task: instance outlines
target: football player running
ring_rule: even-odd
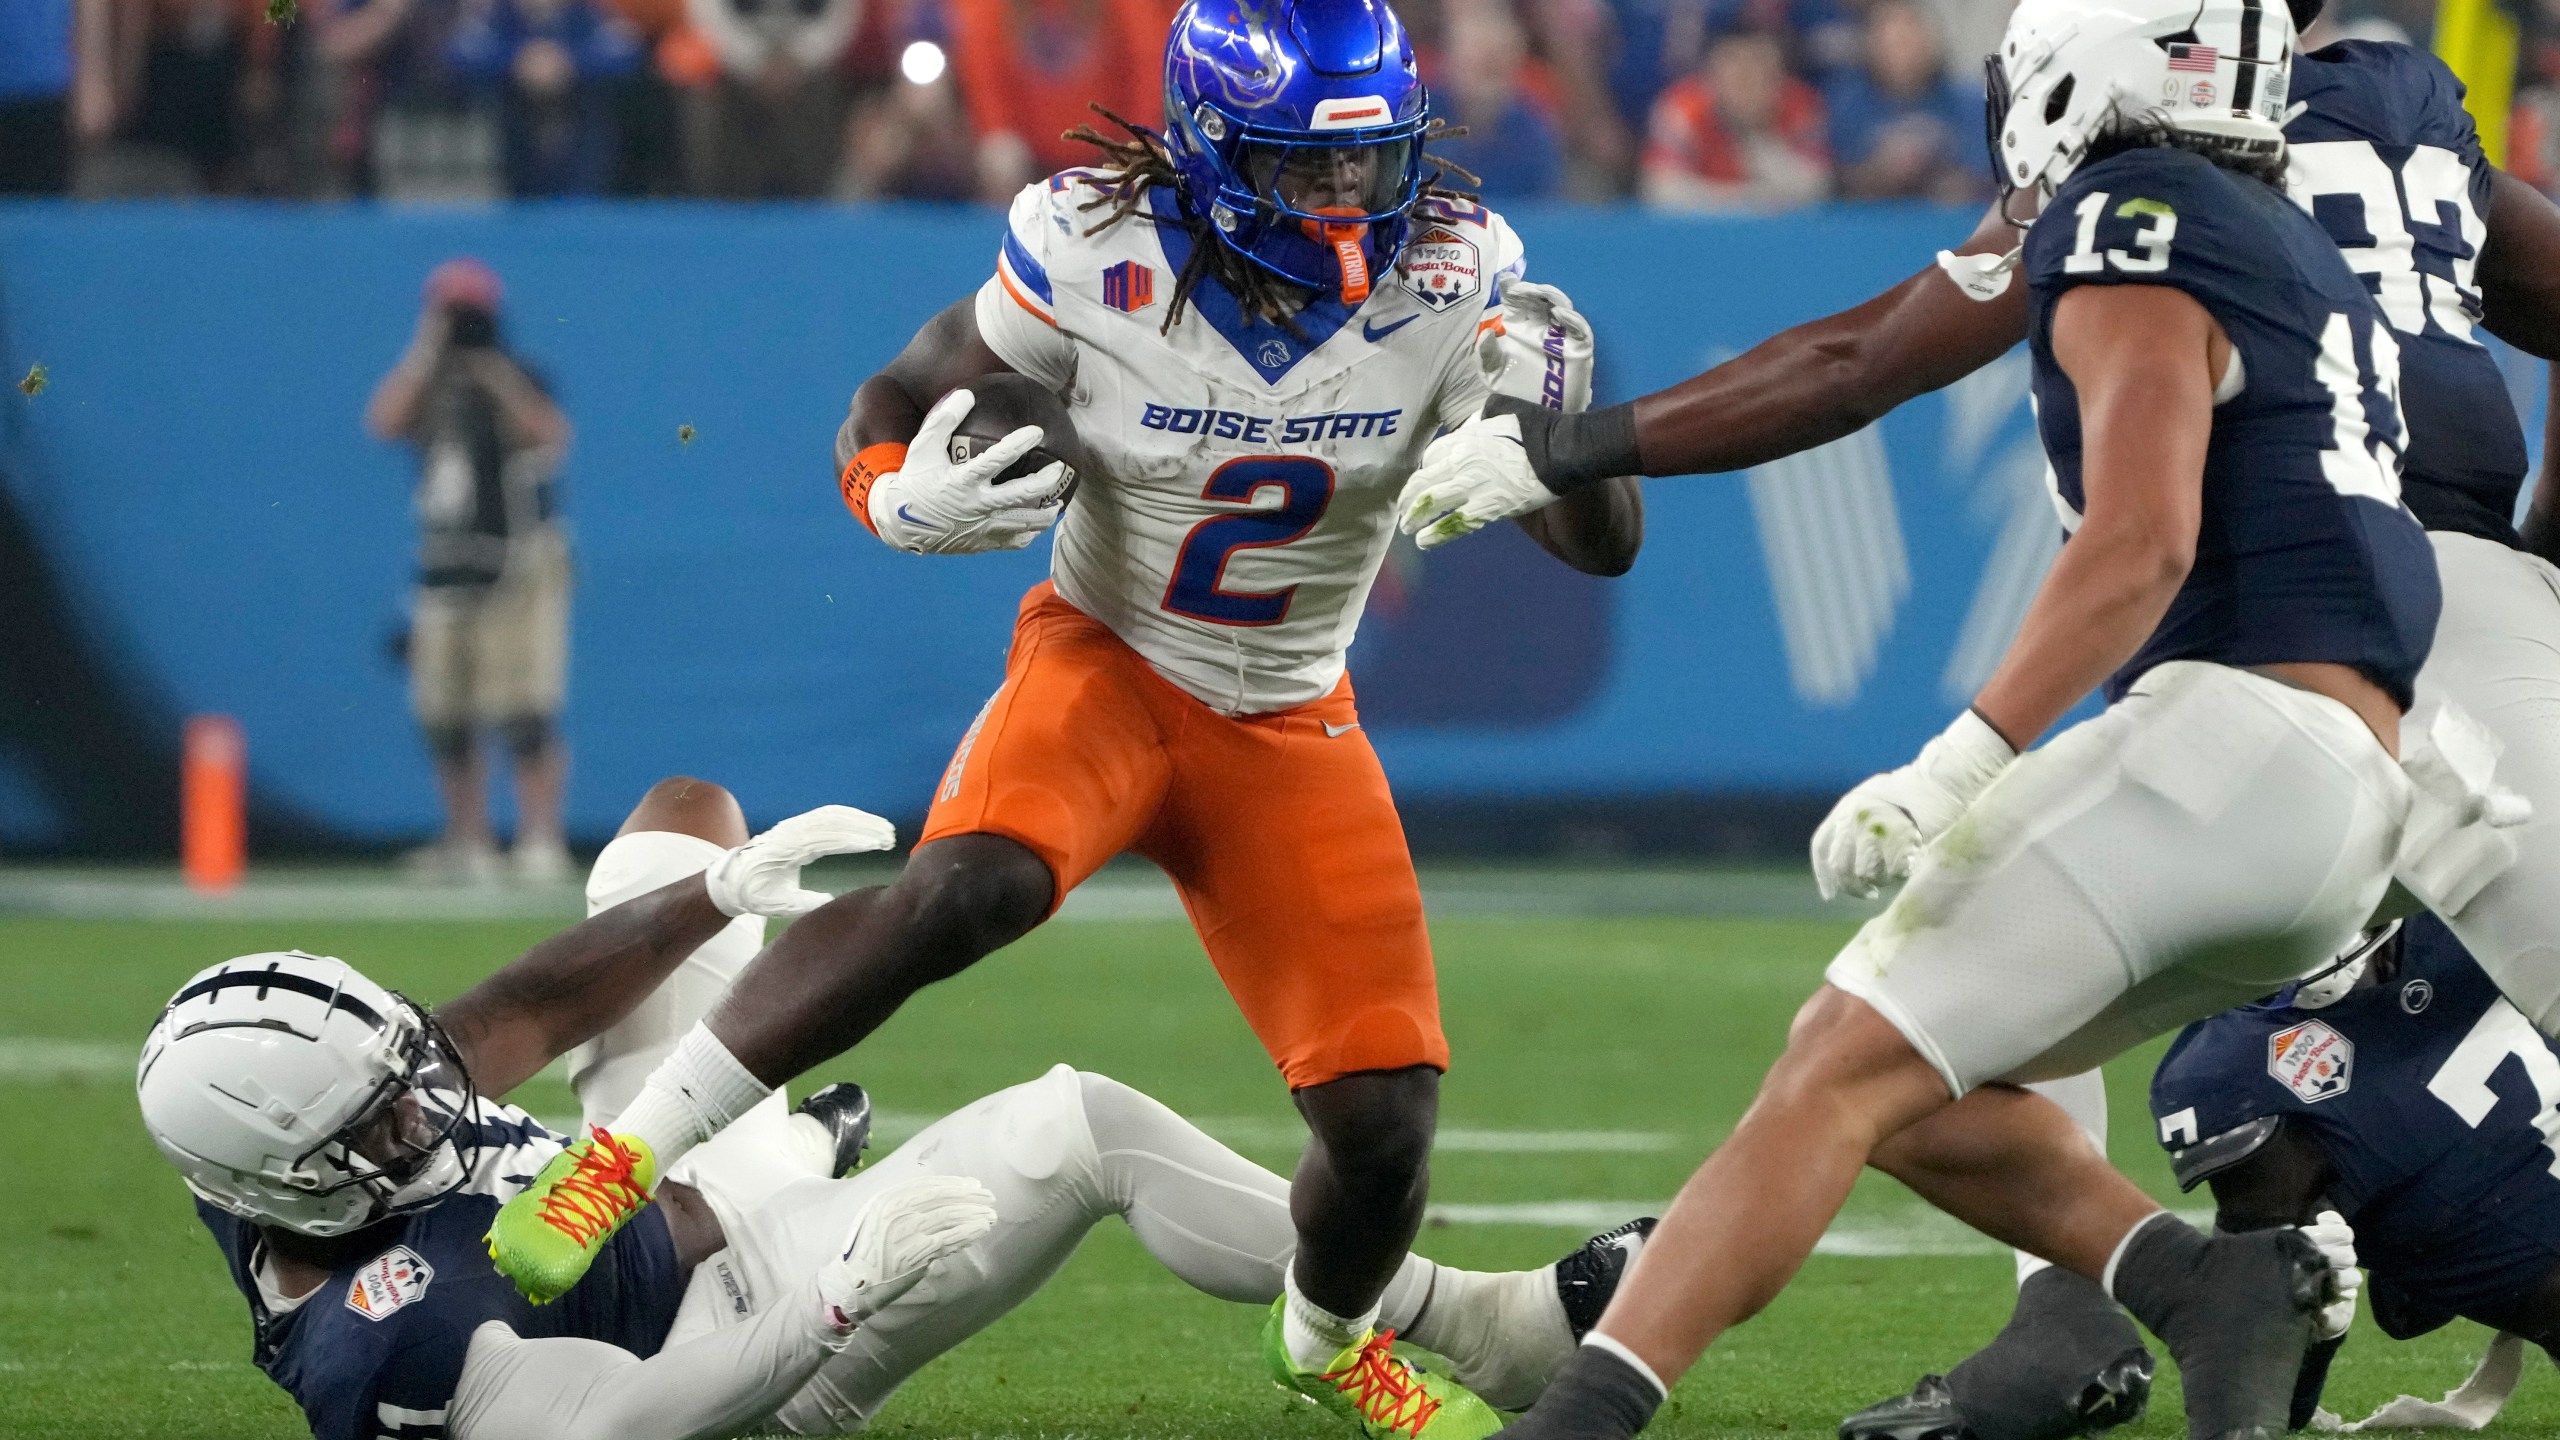
[[[987,284],[930,321],[888,369],[861,385],[840,443],[846,503],[888,545],[937,555],[1020,547],[1055,526],[1053,576],[1023,599],[1003,682],[960,742],[901,878],[818,909],[761,956],[617,1122],[617,1146],[581,1145],[497,1221],[498,1263],[536,1295],[561,1294],[591,1260],[595,1243],[540,1219],[549,1188],[632,1150],[644,1176],[710,1135],[787,1079],[862,1039],[919,988],[967,967],[1047,918],[1077,884],[1124,850],[1155,860],[1173,880],[1218,972],[1281,1073],[1312,1135],[1289,1194],[1300,1243],[1263,1345],[1276,1379],[1375,1435],[1467,1437],[1496,1428],[1493,1412],[1442,1376],[1416,1373],[1386,1350],[1377,1308],[1421,1220],[1445,1045],[1419,891],[1386,781],[1356,712],[1343,657],[1393,532],[1393,499],[1433,432],[1477,412],[1491,388],[1556,405],[1587,403],[1592,336],[1562,293],[1523,282],[1521,245],[1498,215],[1438,183],[1423,150],[1429,107],[1403,27],[1382,0],[1194,0],[1178,13],[1166,51],[1166,129],[1102,138],[1100,163],[1028,186],[1015,201]],[[1061,469],[996,481],[1042,437],[1029,426],[960,461],[949,443],[979,376],[1028,375],[1066,399],[1092,465],[1067,508]],[[1577,569],[1622,572],[1640,541],[1639,497],[1630,483],[1599,485],[1524,522],[1541,545]]]
[[[2492,843],[2519,851],[2515,866],[2458,907],[2458,888],[2436,895],[2501,984],[2547,1032],[2560,1026],[2560,941],[2538,901],[2560,882],[2560,589],[2560,485],[2542,485],[2520,531],[2511,523],[2526,465],[2524,442],[2502,377],[2474,326],[2544,358],[2560,354],[2560,209],[2484,160],[2457,81],[2437,59],[2412,46],[2348,40],[2296,58],[2287,121],[2288,194],[2322,223],[2375,293],[2400,348],[2404,417],[2403,494],[2441,560],[2445,602],[2432,652],[2418,679],[2418,728],[2448,699],[2483,722],[2503,746],[2498,778],[2531,800],[2534,818]],[[1402,522],[1427,548],[1488,521],[1527,512],[1599,475],[1706,473],[1754,466],[1843,437],[1905,401],[1987,366],[2028,334],[2028,289],[2008,282],[2032,196],[2011,196],[1955,251],[1873,301],[1785,332],[1729,362],[1663,391],[1580,416],[1550,417],[1491,401],[1489,419],[1509,411],[1521,429],[1519,444],[1451,443],[1435,451],[1409,488]],[[1984,1440],[2048,1440],[2132,1419],[2147,1395],[2150,1359],[2134,1329],[2098,1287],[2022,1254],[2019,1312],[2000,1340],[1932,1386],[1849,1417],[1851,1439],[1977,1433]],[[2104,1147],[2104,1086],[2094,1073],[2037,1085]],[[1902,824],[1897,848],[1915,850],[1934,825]],[[2308,27],[2322,0],[2293,0],[2293,19]],[[1906,1145],[1886,1157],[1907,1166],[1928,1158]]]
[[[764,916],[802,910],[826,897],[798,888],[799,867],[817,854],[886,847],[886,822],[838,806],[795,818],[752,840],[725,790],[674,779],[654,789],[597,861],[588,886],[591,915],[431,1014],[338,960],[291,952],[240,957],[197,974],[172,999],[146,1042],[137,1083],[146,1128],[186,1179],[255,1319],[256,1363],[300,1402],[317,1440],[687,1440],[755,1427],[823,1434],[859,1429],[915,1371],[1035,1292],[1104,1216],[1119,1215],[1176,1275],[1221,1298],[1269,1304],[1294,1245],[1284,1180],[1235,1155],[1138,1091],[1064,1066],[954,1112],[857,1174],[871,1113],[858,1086],[830,1086],[787,1115],[778,1096],[688,1159],[605,1245],[587,1280],[556,1304],[534,1307],[488,1261],[483,1236],[492,1214],[568,1143],[521,1110],[492,1100],[571,1048],[572,1083],[591,1119],[606,1119],[762,943]],[[1524,1406],[1567,1357],[1643,1239],[1638,1221],[1539,1271],[1474,1275],[1407,1255],[1386,1291],[1387,1314],[1489,1395]],[[553,1192],[553,1208],[594,1220],[635,1177],[611,1174]]]
[[[2488,823],[2477,784],[2424,792],[2395,756],[2440,603],[2433,553],[2398,496],[2397,346],[2371,298],[2330,239],[2280,192],[2293,25],[2256,0],[2026,0],[1990,70],[1991,131],[2004,192],[2032,194],[2049,220],[2030,231],[2021,257],[2038,417],[2070,536],[2000,667],[1969,709],[1910,766],[1863,782],[1822,825],[1813,852],[1824,888],[1874,887],[1909,865],[1910,884],[1836,959],[1748,1114],[1683,1191],[1597,1330],[1519,1429],[1523,1439],[1630,1435],[1707,1345],[1782,1289],[1866,1163],[1936,1137],[1942,1163],[1916,1187],[1963,1218],[2100,1284],[2166,1342],[2185,1378],[2191,1435],[2273,1435],[2329,1280],[2318,1248],[2298,1230],[2202,1236],[2108,1170],[2052,1104],[1998,1084],[2076,1074],[2162,1030],[2264,993],[2334,954],[2383,897],[2422,796],[2477,831]],[[1459,470],[1527,432],[1498,412],[1447,441]],[[2102,681],[2112,705],[2032,753],[2021,753]],[[1453,532],[1477,517],[1443,510]]]

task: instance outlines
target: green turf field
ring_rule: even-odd
[[[141,1136],[117,1047],[133,1047],[178,980],[225,955],[297,945],[346,957],[425,1000],[446,997],[548,930],[546,923],[188,922],[0,918],[0,1436],[290,1437],[304,1433],[293,1405],[248,1364],[249,1322],[180,1189]],[[1435,1162],[1435,1200],[1473,1218],[1495,1205],[1663,1200],[1739,1111],[1846,925],[1803,920],[1461,919],[1437,924],[1447,1022],[1458,1060],[1446,1088],[1443,1126],[1469,1133]],[[1181,924],[1145,921],[1052,926],[923,999],[825,1078],[860,1078],[896,1116],[934,1114],[1063,1060],[1137,1084],[1284,1171],[1290,1113],[1275,1077]],[[1116,1226],[1101,1229],[1048,1291],[915,1382],[881,1418],[884,1434],[991,1437],[1319,1436],[1330,1432],[1260,1377],[1252,1357],[1259,1315],[1184,1290]],[[1770,1313],[1730,1337],[1682,1384],[1654,1433],[1668,1436],[1827,1435],[1842,1412],[1950,1362],[2005,1317],[2011,1263],[2002,1254],[1817,1257]],[[2468,1324],[2397,1346],[2362,1322],[2331,1386],[2331,1406],[2353,1416],[2403,1390],[2434,1396],[2460,1380],[2487,1337]],[[1581,1238],[1575,1230],[1469,1218],[1427,1228],[1419,1245],[1437,1259],[1493,1269],[1544,1263]],[[2140,1119],[2147,1055],[2116,1066],[2117,1156],[2143,1183],[2168,1196],[2167,1172]],[[1959,1236],[1925,1223],[1898,1187],[1873,1180],[1855,1198],[1846,1229],[1944,1250]],[[1657,1132],[1662,1147],[1585,1150],[1520,1148],[1508,1132]],[[2560,1385],[2535,1374],[2499,1430],[2560,1427]],[[2142,1435],[2181,1434],[2173,1380],[2166,1378]],[[573,1111],[564,1087],[541,1080],[517,1097],[539,1114]]]

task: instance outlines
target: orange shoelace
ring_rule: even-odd
[[[634,1213],[648,1198],[645,1191],[631,1179],[639,1155],[601,1128],[590,1128],[590,1148],[542,1200],[538,1214],[544,1222],[582,1246],[589,1245]]]
[[[1441,1407],[1441,1402],[1424,1392],[1413,1369],[1390,1353],[1395,1334],[1392,1329],[1377,1332],[1363,1345],[1348,1366],[1319,1376],[1347,1396],[1367,1419],[1403,1435],[1418,1435]]]

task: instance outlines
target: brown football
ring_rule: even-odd
[[[950,438],[950,460],[960,464],[1026,424],[1041,428],[1042,442],[1011,465],[999,478],[999,482],[1027,477],[1056,460],[1067,465],[1068,479],[1064,497],[1071,497],[1088,465],[1087,455],[1063,400],[1033,379],[1010,373],[985,376],[966,383],[975,401]]]

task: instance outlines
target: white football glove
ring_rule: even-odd
[[[867,509],[878,536],[896,548],[916,553],[963,554],[1022,549],[1057,522],[1070,476],[1063,463],[1053,464],[1023,478],[998,484],[995,478],[1044,439],[1038,426],[1023,426],[964,461],[955,462],[951,455],[952,434],[974,406],[974,395],[964,387],[948,393],[925,414],[900,470],[879,476],[870,493]]]
[[[2458,915],[2478,893],[2513,864],[2519,852],[2510,832],[2533,818],[2530,799],[2498,782],[2494,771],[2504,743],[2464,709],[2446,700],[2423,726],[2403,726],[2400,765],[2411,780],[2412,798],[2395,864],[2395,878],[2430,909],[2447,918]]]
[[[2354,1233],[2339,1211],[2325,1210],[2311,1223],[2297,1228],[2318,1247],[2332,1269],[2326,1289],[2327,1301],[2316,1315],[2316,1338],[2325,1341],[2344,1336],[2353,1321],[2362,1279],[2354,1243]]]
[[[1474,532],[1489,524],[1536,510],[1560,498],[1537,477],[1522,446],[1518,417],[1478,415],[1431,443],[1397,499],[1398,527],[1424,551]]]
[[[974,1178],[929,1175],[884,1192],[867,1205],[854,1224],[841,1257],[825,1266],[816,1277],[828,1324],[841,1334],[881,1311],[924,1279],[934,1264],[979,1240],[993,1229],[999,1217],[991,1190]]]
[[[705,872],[705,884],[714,905],[725,915],[795,916],[815,909],[836,897],[800,886],[802,868],[824,855],[890,850],[896,843],[895,827],[889,821],[851,807],[828,805],[788,818],[717,858]]]
[[[1812,864],[1820,895],[1827,900],[1843,892],[1866,898],[1908,875],[1914,854],[1952,824],[2016,757],[2016,751],[1980,716],[1968,708],[1944,733],[1929,742],[1910,765],[1865,779],[1837,802],[1811,840]]]
[[[1589,407],[1596,337],[1591,326],[1559,288],[1515,280],[1501,290],[1500,325],[1485,334],[1478,344],[1478,364],[1496,392],[1553,410],[1576,413]]]

